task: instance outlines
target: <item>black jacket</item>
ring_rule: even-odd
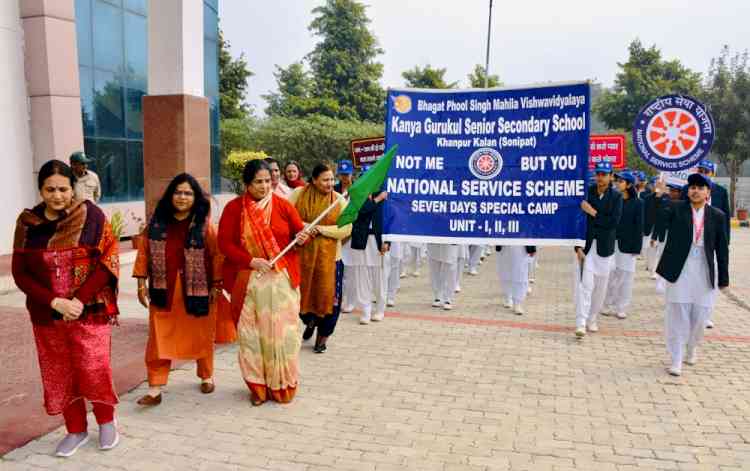
[[[669,197],[665,194],[657,196],[655,192],[651,192],[644,198],[644,217],[643,234],[646,236],[651,235],[655,229],[658,217],[660,213],[661,207],[669,201]]]
[[[657,202],[656,219],[651,237],[651,239],[660,242],[665,242],[667,235],[667,223],[668,211],[670,211],[670,206],[672,202],[671,198],[665,194],[658,198],[661,200]]]
[[[616,237],[616,231],[622,212],[622,199],[621,195],[610,187],[605,192],[601,198],[598,196],[596,183],[589,187],[586,199],[589,203],[597,212],[597,216],[593,217],[587,214],[587,221],[586,244],[584,250],[587,255],[595,239],[597,243],[597,254],[605,258],[614,254]]]
[[[679,278],[692,246],[693,238],[693,228],[692,211],[690,203],[685,201],[670,202],[664,213],[668,233],[664,251],[657,268],[657,273],[666,280],[673,283]],[[715,261],[718,268],[718,287],[725,287],[729,285],[728,266],[728,243],[725,230],[725,216],[722,211],[710,205],[705,205],[704,240],[704,249],[710,277],[709,283],[714,288],[715,268]]]
[[[526,252],[530,255],[535,254],[537,250],[536,246],[525,246]],[[501,252],[503,247],[504,246],[499,246],[495,246],[496,253],[497,252]]]
[[[731,216],[729,204],[729,198],[727,190],[722,186],[712,182],[711,193],[711,206],[712,206],[724,212],[726,219],[724,226],[727,237],[727,242],[730,243],[731,233]],[[684,185],[681,191],[681,199],[688,201],[687,191],[688,193],[688,186]]]
[[[381,251],[382,245],[383,209],[383,202],[375,203],[371,199],[367,199],[360,210],[357,218],[352,226],[351,239],[351,248],[357,250],[362,250],[366,249],[369,234],[374,235],[377,242],[377,249]]]
[[[644,220],[643,201],[638,198],[630,198],[626,200],[623,200],[622,215],[616,230],[616,236],[620,252],[630,254],[640,254],[643,242],[643,228]]]

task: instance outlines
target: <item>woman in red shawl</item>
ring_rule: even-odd
[[[302,220],[294,207],[284,199],[271,191],[271,176],[269,164],[261,160],[253,160],[246,164],[243,174],[246,190],[245,194],[228,203],[221,217],[219,228],[219,246],[225,257],[224,279],[227,287],[232,288],[232,307],[238,316],[239,362],[243,377],[249,389],[252,404],[257,406],[269,399],[282,403],[291,402],[298,388],[300,339],[298,315],[300,307],[300,268],[296,250],[290,250],[272,266],[269,262],[294,239],[301,246],[307,239]]]
[[[90,401],[99,427],[99,445],[102,450],[112,449],[119,443],[119,437],[114,420],[115,405],[119,402],[113,387],[110,361],[111,327],[119,313],[116,302],[119,269],[118,244],[102,211],[91,202],[74,200],[73,193],[75,178],[69,165],[53,159],[40,168],[38,182],[42,203],[21,213],[16,226],[12,264],[12,272],[16,284],[27,296],[26,304],[30,314],[37,350],[44,391],[45,408],[49,415],[63,414],[68,433],[57,446],[56,455],[62,457],[71,456],[88,441],[85,399]]]
[[[288,187],[292,189],[305,186],[305,182],[302,178],[302,174],[301,167],[299,163],[295,161],[290,161],[285,165],[284,172],[284,178]]]

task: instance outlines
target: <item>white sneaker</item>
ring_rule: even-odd
[[[506,299],[503,304],[503,307],[509,309],[513,307],[513,304],[511,300],[510,299]]]
[[[395,300],[393,299],[388,299],[386,304],[388,308],[389,307],[394,307],[395,305]]]
[[[516,303],[514,306],[514,311],[516,315],[523,315],[525,312],[522,304],[520,303]]]
[[[362,325],[366,325],[370,323],[371,318],[371,314],[369,313],[363,313],[360,318],[360,324]]]
[[[420,275],[420,271],[416,270],[418,271],[414,271],[412,275],[415,277],[419,277]]]
[[[657,280],[658,276],[654,273],[651,274],[651,279],[653,280]]]
[[[687,365],[692,366],[694,366],[697,362],[697,349],[693,348],[695,349],[689,350],[688,350],[686,359],[684,361]]]
[[[609,307],[604,307],[600,313],[600,315],[605,316],[613,316],[615,313],[614,309],[613,309]]]
[[[586,336],[586,331],[584,327],[577,327],[575,331],[575,336],[580,339]]]
[[[372,322],[380,322],[384,320],[384,313],[376,313],[371,317]]]
[[[617,318],[621,320],[627,319],[625,318],[627,317],[626,313],[622,312],[618,312],[616,315]]]
[[[478,270],[474,269],[470,269],[468,273],[469,275],[473,276],[477,276],[479,275]]]
[[[595,322],[588,324],[588,326],[587,327],[589,332],[594,333],[598,332],[599,331],[598,324]]]
[[[454,291],[456,292],[454,293],[460,293],[462,290],[460,286],[456,287]]]
[[[535,282],[535,278],[530,278],[529,281],[529,283],[534,284]]]
[[[432,307],[440,307],[442,306],[442,302],[438,299],[435,299],[432,304]]]
[[[81,433],[68,433],[58,445],[55,452],[55,456],[66,458],[75,454],[79,448],[85,445],[90,440],[87,432]]]
[[[353,306],[343,306],[341,312],[345,314],[350,314],[352,311],[353,313],[354,308]]]
[[[705,327],[708,329],[712,329],[714,328],[714,324],[712,320],[710,319],[709,318],[706,322]]]
[[[529,284],[527,291],[527,294],[531,294],[532,292],[532,288]]]
[[[453,309],[451,303],[446,303],[443,305],[443,309],[446,311],[449,311]]]
[[[681,376],[681,369],[682,368],[673,366],[669,368],[668,367],[667,371],[669,375],[677,377]]]
[[[401,278],[402,279],[407,277],[408,276],[406,272],[402,272],[401,274],[400,272],[399,278]]]

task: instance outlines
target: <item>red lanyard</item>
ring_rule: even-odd
[[[697,217],[697,211],[694,209],[692,209],[693,224],[695,228],[695,233],[694,244],[698,244],[703,234],[704,227],[705,221],[705,208],[704,210],[703,217],[698,222]]]

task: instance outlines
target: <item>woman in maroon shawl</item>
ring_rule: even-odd
[[[102,450],[114,448],[120,440],[114,420],[115,405],[119,402],[113,387],[110,361],[111,329],[118,313],[116,301],[119,270],[118,243],[103,212],[91,202],[74,200],[73,193],[75,178],[69,165],[52,159],[41,167],[37,180],[43,203],[21,213],[16,226],[12,264],[12,272],[16,284],[27,296],[26,304],[30,314],[37,350],[44,391],[45,408],[49,415],[63,414],[68,433],[56,448],[56,456],[69,457],[88,441],[85,399],[93,403],[93,411],[99,426],[99,445]]]
[[[293,160],[287,163],[284,168],[284,179],[287,186],[293,190],[293,189],[305,186],[306,184],[302,177],[302,172],[300,164]]]

